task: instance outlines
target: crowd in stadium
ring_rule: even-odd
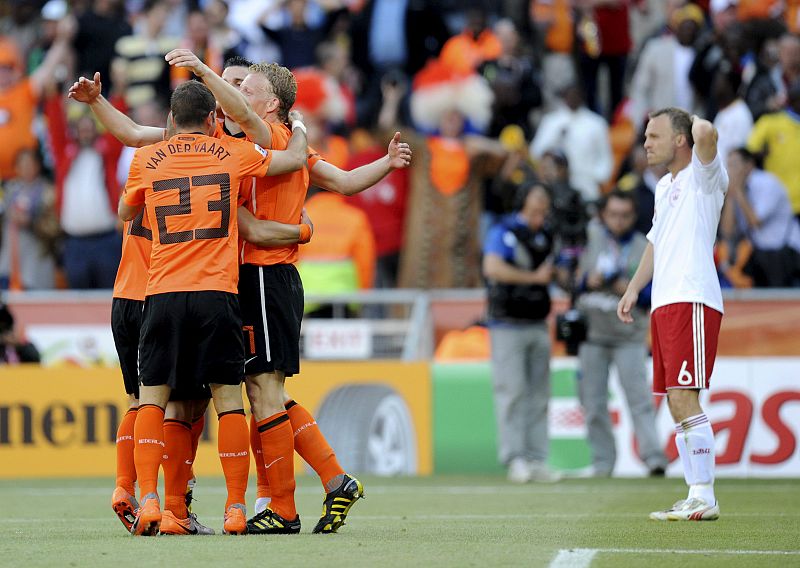
[[[550,219],[562,264],[576,266],[600,197],[616,189],[635,195],[638,231],[650,230],[655,184],[665,172],[648,166],[642,143],[648,111],[677,105],[714,122],[731,181],[715,254],[722,286],[739,288],[799,285],[800,234],[800,3],[796,0],[666,0],[521,0],[456,2],[452,0],[8,0],[0,3],[0,210],[1,216],[0,287],[11,290],[112,288],[119,260],[122,234],[115,212],[133,151],[103,131],[87,107],[66,98],[68,84],[99,71],[105,97],[141,125],[164,126],[170,90],[193,77],[185,69],[169,66],[163,56],[176,47],[189,48],[218,73],[228,58],[238,55],[254,62],[276,61],[294,70],[299,86],[295,107],[305,114],[309,142],[330,163],[349,170],[381,156],[396,129],[416,152],[411,169],[397,170],[371,190],[343,200],[312,193],[306,205],[316,229],[312,243],[301,248],[300,270],[308,292],[324,291],[314,287],[315,260],[338,255],[352,260],[354,274],[336,290],[377,287],[457,288],[481,286],[480,249],[489,225],[516,207],[533,180],[544,183],[552,197]],[[358,229],[344,233],[338,228],[343,219]]]

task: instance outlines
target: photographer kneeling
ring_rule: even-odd
[[[588,325],[587,339],[579,348],[580,373],[579,390],[581,403],[584,409],[589,444],[592,454],[593,476],[604,477],[612,475],[616,459],[615,441],[608,409],[608,379],[611,362],[615,364],[631,416],[641,458],[646,464],[651,475],[663,475],[667,462],[657,436],[651,390],[647,380],[645,339],[648,327],[649,285],[639,295],[638,313],[632,325],[623,324],[616,316],[617,305],[637,267],[647,243],[645,236],[635,230],[636,205],[632,194],[615,190],[600,202],[600,221],[589,224],[587,246],[580,258],[577,277],[578,297],[577,307],[586,318]]]

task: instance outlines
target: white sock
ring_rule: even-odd
[[[689,458],[685,440],[685,436],[682,425],[679,423],[675,423],[675,442],[681,462],[686,483],[690,488],[693,483],[693,472]]]
[[[256,499],[255,508],[255,514],[258,514],[264,511],[269,505],[271,501],[271,497],[260,497]]]
[[[689,498],[700,498],[710,505],[716,504],[716,500],[713,487],[714,480],[715,460],[714,433],[705,413],[684,419],[680,424],[683,428],[688,460],[690,464],[692,472],[689,494]]]

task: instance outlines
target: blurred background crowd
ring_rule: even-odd
[[[312,275],[315,260],[338,256],[352,260],[354,276],[336,291],[374,287],[460,288],[481,286],[481,243],[490,225],[520,206],[532,183],[544,185],[551,197],[547,225],[553,234],[559,266],[575,269],[603,196],[617,190],[632,195],[636,213],[627,229],[647,233],[652,220],[655,184],[666,170],[649,166],[641,144],[648,111],[676,105],[714,121],[731,180],[716,255],[721,283],[729,287],[797,286],[800,236],[800,0],[258,0],[2,0],[0,12],[0,287],[11,290],[112,288],[120,253],[121,235],[114,209],[133,153],[103,131],[86,106],[65,99],[66,87],[81,75],[101,74],[104,94],[138,123],[163,126],[171,88],[192,76],[165,63],[163,56],[174,47],[190,48],[218,73],[230,57],[279,62],[295,71],[299,86],[296,105],[307,117],[309,143],[333,164],[349,170],[382,156],[395,129],[415,150],[412,168],[395,172],[367,192],[332,204],[328,195],[311,192],[307,206],[316,227],[314,246],[302,247],[301,269]],[[314,277],[303,275],[310,293],[315,291]],[[341,223],[364,229],[344,231]]]

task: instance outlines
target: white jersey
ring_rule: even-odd
[[[657,184],[655,194],[655,210],[652,227],[646,237],[654,246],[654,270],[651,303],[652,310],[665,305],[682,302],[703,304],[723,313],[722,295],[713,256],[713,252],[720,215],[729,181],[719,153],[710,164],[704,166],[693,150],[691,163],[673,178],[669,172]]]

